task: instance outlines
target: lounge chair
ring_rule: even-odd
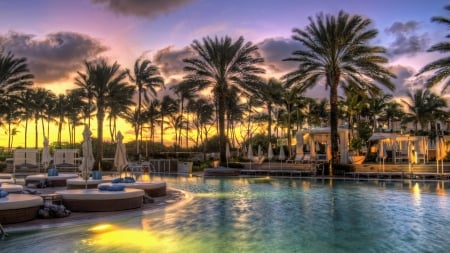
[[[56,149],[54,152],[53,165],[54,163],[55,167],[61,170],[69,170],[67,171],[77,172],[78,170],[77,160],[76,160],[78,156],[78,150],[76,149]]]
[[[39,173],[39,153],[37,149],[15,149],[13,155],[13,174],[15,178],[15,176],[17,171],[25,171],[31,169],[35,169],[37,173],[38,171]]]

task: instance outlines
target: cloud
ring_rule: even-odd
[[[42,40],[38,39],[33,35],[12,32],[4,36],[0,35],[0,47],[6,51],[10,51],[17,57],[26,57],[30,70],[35,76],[35,81],[39,83],[46,82],[52,82],[68,78],[81,67],[84,61],[97,57],[101,53],[107,50],[100,42],[86,35],[70,32],[60,32],[49,34]]]
[[[259,51],[261,55],[265,61],[263,64],[267,71],[273,73],[285,74],[289,71],[293,70],[298,64],[294,62],[282,60],[292,56],[292,52],[299,49],[301,46],[299,43],[291,39],[279,38],[268,38],[257,44]]]
[[[91,0],[93,3],[105,5],[108,9],[118,14],[126,16],[132,16],[154,18],[160,16],[160,15],[169,13],[193,1],[194,0],[169,0],[171,1],[163,0]]]
[[[173,46],[169,46],[158,51],[153,58],[153,63],[158,66],[163,76],[168,77],[176,75],[184,75],[183,70],[184,64],[182,60],[190,57],[194,56],[192,49],[189,47],[185,47],[176,51]]]
[[[424,83],[424,79],[423,78],[419,78],[415,76],[416,72],[413,68],[407,66],[399,65],[394,65],[388,67],[391,72],[395,74],[397,78],[393,80],[393,81],[396,86],[396,90],[395,90],[393,95],[401,97],[406,95],[408,91],[415,89],[422,88]]]
[[[385,30],[386,34],[394,36],[394,40],[389,46],[388,50],[388,54],[393,57],[403,55],[413,55],[419,52],[423,52],[427,49],[430,40],[427,33],[419,34],[418,35],[419,25],[416,21],[409,21],[404,23],[400,22],[396,22],[386,29]]]

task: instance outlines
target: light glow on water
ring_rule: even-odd
[[[156,213],[150,213],[143,216],[111,221],[106,223],[67,227],[22,234],[13,234],[1,243],[0,252],[8,252],[18,245],[25,245],[21,252],[221,252],[447,252],[450,235],[450,219],[449,182],[437,182],[427,183],[411,181],[398,182],[370,181],[372,182],[258,178],[237,178],[233,179],[174,177],[151,178],[168,182],[168,186],[192,192],[193,198],[190,202]]]

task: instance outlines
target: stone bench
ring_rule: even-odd
[[[114,183],[114,185],[123,185],[127,188],[138,189],[144,190],[147,195],[151,197],[158,197],[165,196],[166,194],[166,182],[162,181],[146,182],[138,182],[140,181],[133,183]],[[110,185],[113,183],[101,183],[103,184],[99,184],[99,186],[104,185]]]
[[[68,210],[75,212],[94,212],[117,211],[139,208],[142,207],[143,203],[144,191],[139,189],[134,189],[126,188],[122,191],[100,191],[97,189],[76,189],[57,191],[54,193],[61,195],[63,204]]]
[[[19,223],[35,219],[37,215],[39,209],[43,204],[43,200],[40,196],[24,194],[10,194],[4,198],[0,198],[0,224],[6,224]]]

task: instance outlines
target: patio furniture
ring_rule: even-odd
[[[151,182],[145,182],[125,183],[105,183],[99,184],[98,188],[99,187],[103,185],[123,185],[127,188],[137,189],[141,189],[145,191],[145,193],[151,197],[156,197],[165,196],[166,194],[166,182],[162,181],[153,181]]]
[[[143,206],[143,199],[145,192],[140,189],[125,188],[123,191],[101,191],[97,189],[76,189],[57,191],[55,193],[62,196],[63,205],[69,210],[73,212],[97,212],[118,211],[139,208]]]
[[[40,196],[25,194],[9,194],[9,195],[0,199],[0,224],[10,224],[23,222],[35,219],[37,215],[38,210],[43,204],[43,200]]]
[[[13,174],[15,178],[15,175],[17,170],[21,171],[31,169],[35,169],[37,173],[38,171],[39,173],[39,153],[37,149],[15,149],[13,155]]]
[[[112,177],[104,176],[101,177],[103,178],[98,180],[90,178],[87,181],[80,177],[67,179],[66,183],[67,185],[67,189],[86,189],[84,188],[91,189],[95,189],[97,188],[99,184],[104,183],[110,182],[114,179]]]
[[[2,183],[0,187],[1,190],[11,193],[22,193],[23,189],[23,186],[15,184],[7,183]]]
[[[62,170],[69,171],[78,172],[78,163],[77,165],[78,150],[76,149],[55,149],[54,153],[53,162],[54,166],[59,169]]]
[[[25,178],[25,186],[31,186],[36,185],[44,181],[48,183],[48,186],[53,187],[63,187],[67,185],[67,184],[66,180],[69,179],[73,178],[77,178],[78,176],[77,174],[65,173],[61,173],[57,175],[59,176],[49,176],[46,174],[44,174],[30,175]]]

